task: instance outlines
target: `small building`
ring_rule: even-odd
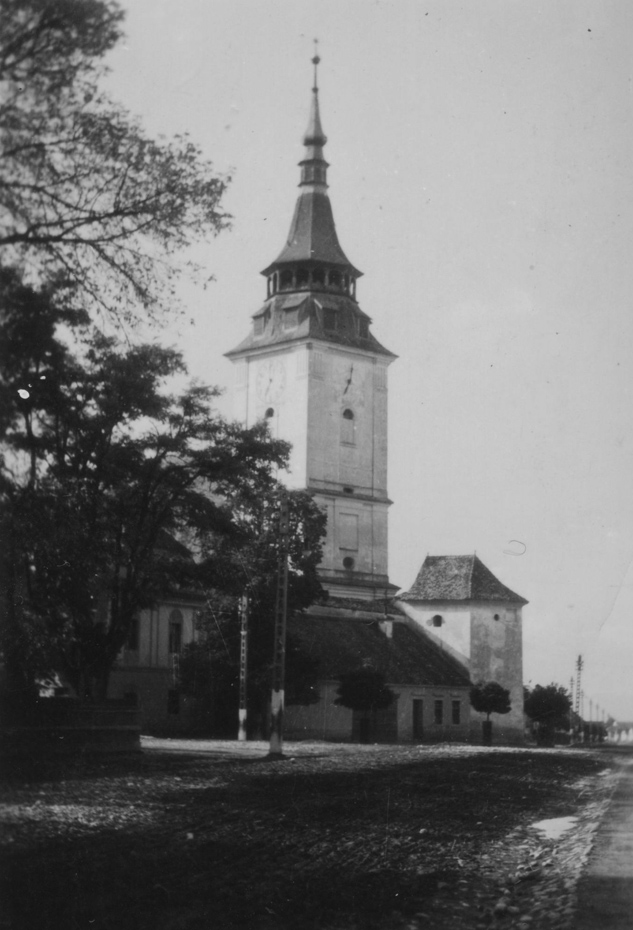
[[[377,602],[374,612],[370,603],[357,602],[355,607],[315,606],[290,621],[288,632],[305,653],[319,661],[319,703],[307,706],[289,705],[285,710],[284,731],[288,739],[310,739],[384,743],[465,741],[470,733],[469,677],[462,665],[408,622],[406,617],[392,608],[386,614]],[[335,704],[340,675],[363,667],[369,667],[380,672],[397,697],[390,707],[371,716]]]
[[[522,607],[528,602],[501,583],[476,555],[456,556],[427,556],[411,588],[397,597],[397,605],[424,634],[427,639],[437,645],[458,662],[473,683],[495,681],[510,692],[511,710],[507,715],[492,715],[495,739],[507,742],[524,742],[522,650]],[[471,713],[471,739],[480,738],[482,714]]]

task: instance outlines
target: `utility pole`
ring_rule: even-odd
[[[581,680],[583,665],[583,660],[582,655],[579,655],[576,663],[576,682],[575,705],[575,711],[577,715],[581,716]]]
[[[286,491],[282,490],[279,509],[279,553],[275,615],[271,708],[271,728],[269,758],[283,758],[283,725],[284,703],[286,635],[288,589],[288,557],[289,511],[288,496]]]
[[[573,709],[574,683],[573,675],[570,679],[570,688],[569,692],[570,696],[569,711],[569,742],[573,743],[574,739],[573,718],[574,714]]]
[[[247,737],[246,731],[247,711],[247,663],[248,641],[248,612],[249,604],[248,595],[246,592],[242,597],[240,603],[240,657],[239,680],[239,705],[238,716],[239,722],[238,737],[238,741],[246,741]]]

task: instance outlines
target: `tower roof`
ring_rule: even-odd
[[[410,590],[404,594],[399,595],[399,599],[406,602],[437,602],[456,601],[503,602],[523,605],[529,602],[501,583],[476,555],[464,555],[462,556],[427,556]]]
[[[327,140],[321,123],[318,92],[317,69],[320,59],[317,54],[312,60],[314,66],[314,81],[308,125],[303,140],[305,155],[301,162],[300,191],[286,242],[277,258],[261,272],[266,276],[281,266],[300,263],[320,263],[341,267],[358,278],[362,273],[353,266],[343,251],[338,240],[331,206],[327,191],[327,163],[322,152]]]

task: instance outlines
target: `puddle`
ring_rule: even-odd
[[[532,827],[540,831],[549,839],[558,839],[564,833],[573,827],[577,822],[577,818],[572,816],[545,820],[532,824]]]

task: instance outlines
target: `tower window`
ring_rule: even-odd
[[[336,271],[331,271],[329,275],[329,284],[336,287],[340,287],[341,283],[341,276],[340,272]]]
[[[343,410],[341,428],[341,443],[354,444],[355,440],[355,427],[354,414],[352,410],[348,408]]]
[[[353,558],[349,556],[348,556],[343,559],[343,564],[344,568],[348,570],[352,570],[354,568],[355,562]]]
[[[318,285],[324,285],[325,281],[325,276],[323,268],[318,268],[313,270],[312,274],[312,278],[313,284]]]
[[[309,273],[308,269],[304,268],[298,268],[296,279],[297,283],[297,287],[306,287],[309,282]]]
[[[287,289],[292,287],[292,273],[289,269],[281,273],[280,278],[280,289]]]
[[[432,626],[438,628],[442,626],[444,622],[442,616],[440,615],[435,615],[432,619]]]
[[[273,408],[271,407],[270,407],[266,409],[265,415],[265,419],[270,419],[274,417],[275,412]]]

